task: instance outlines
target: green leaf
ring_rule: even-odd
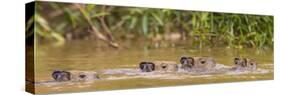
[[[159,24],[162,26],[163,25],[163,21],[161,20],[159,16],[156,15],[158,14],[152,13],[152,15],[156,20],[158,23]]]
[[[148,33],[147,34],[148,30],[148,20],[147,15],[144,15],[142,19],[142,28],[144,35],[147,35]]]
[[[75,28],[77,24],[76,21],[76,17],[70,9],[66,8],[65,11],[70,21],[73,28]]]
[[[47,21],[42,17],[40,16],[42,15],[36,14],[35,15],[35,21],[41,26],[48,31],[52,30],[51,29],[49,26]]]
[[[87,10],[88,11],[92,11],[95,7],[95,5],[94,4],[90,4],[86,6]]]
[[[96,18],[95,17],[105,16],[110,14],[106,12],[100,12],[102,13],[97,13],[90,17]]]
[[[208,19],[209,13],[207,12],[205,12],[201,14],[201,21],[204,21]]]
[[[136,26],[137,18],[132,18],[129,28],[130,29],[132,29]]]
[[[58,41],[54,44],[57,45],[63,45],[65,42],[64,37],[59,34],[60,33],[52,32],[51,35],[53,37]]]

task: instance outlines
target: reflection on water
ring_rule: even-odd
[[[36,81],[41,81],[52,80],[50,75],[53,70],[80,70],[95,71],[101,74],[103,79],[87,83],[74,83],[70,82],[62,83],[50,83],[47,85],[37,85],[37,92],[41,93],[54,92],[86,91],[97,90],[122,89],[127,88],[152,87],[191,84],[206,83],[212,83],[225,82],[249,80],[258,80],[273,79],[273,51],[271,50],[258,51],[254,49],[245,49],[239,51],[222,47],[203,49],[199,50],[191,46],[193,45],[177,44],[173,47],[168,47],[158,48],[150,47],[145,43],[138,42],[125,44],[124,48],[117,50],[109,48],[102,48],[104,47],[96,48],[97,44],[90,44],[91,42],[84,41],[82,42],[74,42],[62,47],[54,47],[47,45],[42,45],[37,48],[38,52],[36,54],[36,72],[35,76]],[[154,61],[158,60],[163,61],[174,61],[179,63],[179,58],[184,55],[189,56],[212,56],[220,64],[215,67],[219,70],[223,70],[229,68],[233,65],[233,58],[239,56],[250,58],[254,58],[258,63],[258,70],[253,72],[247,72],[243,71],[239,72],[235,71],[227,71],[229,72],[220,71],[220,73],[217,71],[205,73],[183,72],[180,71],[171,73],[156,72],[146,73],[142,73],[137,69],[138,65],[141,61]]]

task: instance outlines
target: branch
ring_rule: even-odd
[[[114,37],[112,35],[110,30],[106,24],[104,16],[101,16],[97,18],[100,20],[100,21],[103,28],[104,29],[108,39],[111,41],[114,41]],[[106,10],[106,6],[103,6],[102,8],[102,12],[110,11],[111,10]]]
[[[119,48],[119,44],[110,40],[100,32],[98,30],[94,25],[90,18],[90,17],[87,13],[82,7],[81,5],[77,4],[74,5],[79,9],[83,16],[86,20],[89,25],[91,26],[92,32],[90,33],[92,33],[99,39],[106,42],[111,46],[115,48]]]

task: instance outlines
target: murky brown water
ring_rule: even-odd
[[[75,83],[71,82],[59,83],[46,83],[46,85],[36,85],[36,93],[52,93],[65,92],[88,91],[123,89],[132,88],[155,87],[164,86],[187,85],[192,84],[215,83],[239,81],[258,80],[262,80],[273,79],[273,50],[268,50],[260,51],[253,49],[246,49],[238,51],[232,49],[228,49],[224,47],[220,47],[209,49],[197,49],[188,45],[177,44],[172,47],[157,48],[146,46],[145,43],[139,43],[137,42],[124,45],[130,46],[131,47],[118,50],[107,48],[98,48],[89,41],[79,41],[66,44],[65,46],[60,47],[56,47],[49,45],[42,45],[37,47],[35,70],[36,70],[35,77],[36,82],[43,81],[54,80],[50,77],[53,70],[67,70],[96,71],[102,74],[102,79],[91,82],[79,82]],[[152,61],[156,60],[167,61],[174,61],[179,62],[179,58],[184,55],[193,56],[212,56],[221,65],[219,66],[228,67],[233,64],[233,58],[239,55],[240,56],[257,59],[259,70],[255,72],[232,72],[216,74],[209,73],[201,74],[179,73],[140,73],[137,68],[139,63],[142,61]]]

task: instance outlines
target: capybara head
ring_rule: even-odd
[[[234,64],[235,64],[234,68],[240,70],[253,70],[257,69],[257,62],[255,60],[247,58],[240,58],[236,57],[238,58],[234,58]]]
[[[216,63],[214,59],[210,57],[181,57],[180,61],[183,69],[186,70],[208,70],[213,69],[216,65]]]

